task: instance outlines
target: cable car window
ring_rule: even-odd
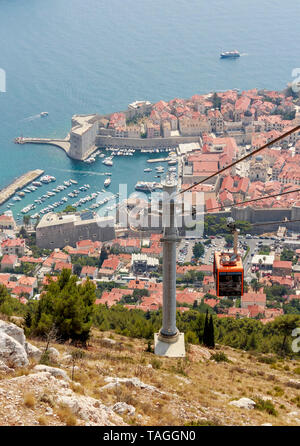
[[[242,273],[240,272],[219,272],[219,295],[222,296],[241,296],[242,290]]]

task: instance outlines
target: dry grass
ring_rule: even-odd
[[[32,409],[34,408],[36,404],[36,400],[34,394],[30,392],[28,392],[24,394],[24,405],[28,408]]]
[[[70,383],[70,388],[73,392],[83,395],[85,395],[84,387],[82,387],[79,383],[73,382]]]
[[[29,373],[29,372],[28,368],[21,368],[17,369],[14,373],[14,376],[16,377],[25,376],[23,375],[27,376]]]
[[[38,420],[39,425],[44,426],[46,426],[48,424],[47,419],[45,416],[41,415],[42,416],[38,417],[37,422]]]
[[[76,417],[68,407],[62,405],[55,409],[55,412],[61,421],[67,426],[75,426],[77,423],[77,419]]]
[[[298,394],[299,390],[287,385],[290,379],[298,379],[295,370],[299,368],[299,361],[276,361],[276,367],[268,360],[260,360],[262,355],[237,351],[231,348],[222,346],[215,351],[225,353],[231,362],[218,362],[202,359],[198,350],[194,356],[191,348],[186,359],[180,359],[157,357],[152,353],[146,352],[147,344],[143,339],[131,340],[109,332],[101,333],[93,328],[93,334],[86,352],[85,360],[77,364],[79,370],[75,371],[75,381],[70,383],[70,387],[74,392],[98,399],[106,405],[112,405],[120,401],[133,405],[137,409],[134,417],[123,416],[124,421],[131,425],[159,426],[178,425],[258,425],[269,422],[275,425],[291,425],[294,421],[287,416],[289,412],[299,410],[300,402]],[[269,407],[260,406],[264,409],[246,412],[227,404],[232,400],[243,397],[264,399],[269,396],[272,400],[277,416],[268,413]],[[122,377],[135,377],[165,393],[152,392],[123,384],[111,389],[102,390],[107,376]],[[66,407],[55,408],[55,402],[45,389],[41,389],[41,395],[37,400],[53,408],[62,424],[71,425],[80,424],[75,415]],[[70,353],[73,347],[53,344],[62,353]],[[111,345],[102,338],[110,338],[115,340],[116,344]],[[30,367],[17,372],[21,374],[27,374]],[[50,418],[41,416],[41,425]],[[62,364],[62,368],[70,372],[70,366]]]
[[[55,405],[55,401],[53,395],[50,393],[49,393],[47,389],[43,389],[39,397],[39,401],[46,404],[51,407],[53,408]]]

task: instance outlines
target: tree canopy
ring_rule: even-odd
[[[200,242],[197,243],[196,242],[193,248],[193,253],[194,257],[198,259],[199,258],[203,256],[205,251],[203,244]]]
[[[92,323],[92,319],[93,305],[96,297],[95,292],[95,286],[89,279],[82,285],[77,285],[77,276],[71,274],[70,270],[63,270],[57,282],[52,281],[47,285],[45,294],[42,296],[37,305],[32,316],[31,332],[37,335],[45,335],[54,325],[57,329],[59,338],[64,341],[70,340],[73,341],[79,341],[84,344],[88,340]]]

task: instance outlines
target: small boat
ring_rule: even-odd
[[[113,162],[111,158],[107,158],[103,161],[103,165],[104,164],[108,166],[113,166]]]
[[[40,115],[42,117],[47,117],[49,113],[47,112],[41,112]]]
[[[146,168],[145,167],[144,172],[152,172],[152,169],[150,168]]]
[[[232,51],[223,52],[220,54],[220,58],[235,58],[240,57],[240,55],[239,51],[236,50]]]
[[[112,179],[108,178],[104,181],[104,186],[107,187],[111,184],[111,180]]]

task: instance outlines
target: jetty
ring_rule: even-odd
[[[68,136],[65,138],[60,139],[50,138],[33,138],[23,137],[23,136],[15,138],[14,142],[17,144],[40,144],[53,145],[62,149],[68,154],[70,149],[70,135],[66,135]]]
[[[166,158],[158,158],[148,159],[147,162],[150,163],[166,162],[170,161],[174,161],[175,158],[177,161],[177,158],[173,157],[168,157]]]
[[[43,174],[44,174],[44,170],[39,169],[35,169],[37,170],[30,171],[24,174],[16,179],[8,186],[1,190],[0,191],[0,205],[1,205],[7,201],[12,196],[17,192],[39,177]]]

